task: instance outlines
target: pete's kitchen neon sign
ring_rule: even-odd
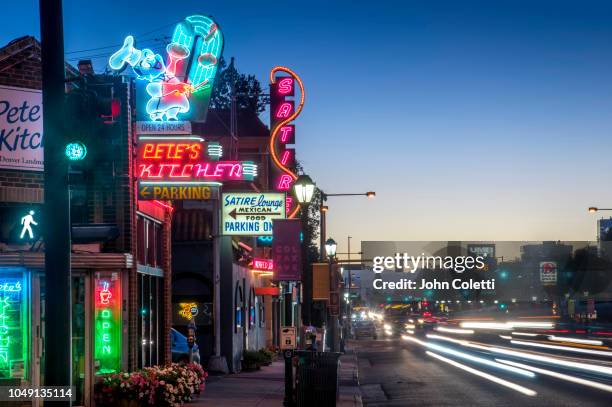
[[[257,165],[248,161],[219,161],[221,150],[220,145],[211,144],[214,148],[207,149],[202,138],[194,136],[182,139],[174,137],[162,137],[151,136],[139,138],[137,158],[138,163],[136,173],[139,180],[162,181],[236,181],[243,180],[252,181],[257,175]]]
[[[272,69],[270,73],[271,89],[271,134],[269,147],[274,164],[281,174],[274,182],[274,189],[284,192],[290,190],[298,176],[295,170],[295,150],[286,146],[295,143],[295,126],[290,124],[301,112],[305,98],[304,86],[298,75],[288,67],[278,66]],[[299,204],[293,205],[292,197],[287,197],[287,218],[294,218],[299,210]],[[294,96],[296,82],[300,89],[300,98],[296,108],[295,101],[286,99],[286,97]],[[291,76],[277,76],[277,73],[285,73]]]
[[[121,367],[121,291],[119,274],[115,272],[113,273],[96,273],[94,298],[95,314],[95,338],[94,355],[96,363],[96,374],[102,374],[115,373],[119,371]]]

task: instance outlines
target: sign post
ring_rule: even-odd
[[[296,348],[296,328],[292,326],[283,326],[281,330],[280,347],[283,352],[285,363],[285,397],[283,405],[286,406],[293,406],[293,365],[292,367],[293,352]]]

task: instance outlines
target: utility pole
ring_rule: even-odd
[[[68,162],[64,155],[65,148],[63,135],[65,83],[62,4],[62,0],[39,0],[40,13],[43,102],[43,132],[45,141],[44,188],[44,207],[43,232],[45,247],[46,306],[45,361],[45,386],[71,386],[71,327],[70,226],[70,217],[68,179]],[[70,406],[70,401],[48,402],[44,404]]]

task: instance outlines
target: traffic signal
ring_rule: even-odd
[[[65,154],[69,161],[79,161],[85,158],[87,154],[87,150],[86,145],[79,141],[75,141],[67,144],[65,150]]]
[[[125,129],[125,125],[120,120],[122,112],[126,110],[124,104],[127,85],[119,82],[121,79],[104,77],[81,80],[78,85],[67,93],[65,99],[64,126],[65,158],[82,168],[92,168],[102,161],[116,157],[117,140],[116,133]]]

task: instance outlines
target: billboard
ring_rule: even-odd
[[[547,261],[545,262],[540,262],[539,266],[540,274],[540,280],[543,285],[555,285],[557,282],[557,271],[558,267],[556,262]]]
[[[274,225],[272,252],[272,257],[275,269],[273,280],[280,281],[297,281],[301,280],[301,242],[300,238],[301,230],[301,224],[300,220],[286,219],[278,219],[273,221]]]
[[[286,211],[285,208],[286,201],[284,193],[233,192],[222,193],[222,234],[227,235],[255,236],[268,235],[273,235],[273,221],[276,219],[284,219]]]
[[[19,170],[44,171],[43,148],[42,94],[40,90],[0,86],[0,168]]]
[[[599,241],[612,241],[612,218],[607,218],[609,219],[600,219],[598,222],[599,229],[598,231],[598,235]]]

